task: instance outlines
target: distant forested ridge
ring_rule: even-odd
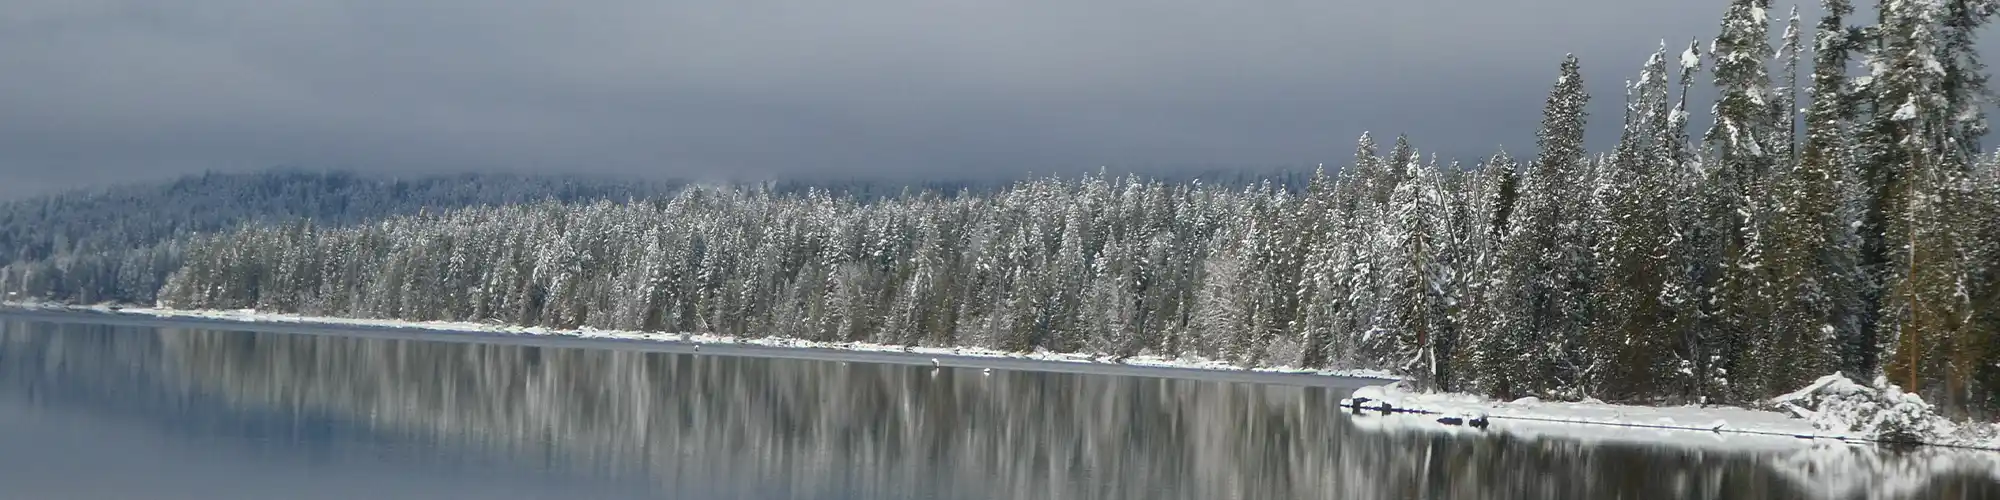
[[[205,173],[162,184],[146,184],[77,191],[0,203],[0,261],[30,261],[63,255],[144,247],[184,233],[218,231],[249,221],[281,221],[307,218],[324,225],[344,225],[394,214],[413,213],[422,208],[455,208],[479,205],[516,204],[546,200],[579,201],[649,198],[668,193],[678,184],[556,175],[464,174],[402,178],[363,175],[351,172],[282,169],[251,173]]]
[[[306,219],[323,226],[339,226],[421,211],[544,201],[575,202],[656,198],[671,193],[680,183],[562,175],[463,174],[406,177],[372,176],[350,172],[278,169],[252,173],[204,173],[169,182],[84,190],[0,202],[0,267],[14,286],[3,290],[27,291],[36,296],[92,302],[103,300],[150,300],[162,277],[178,265],[180,245],[172,241],[175,237],[228,230],[247,223],[280,223]]]
[[[377,221],[385,217],[478,206],[516,205],[543,202],[563,204],[656,199],[674,194],[688,183],[683,181],[552,174],[543,175],[472,173],[403,177],[283,168],[251,173],[206,173],[157,184],[140,184],[74,191],[0,202],[0,293],[83,303],[110,301],[150,303],[167,274],[180,267],[186,235],[233,230],[245,224],[282,224],[303,221],[325,228]],[[989,194],[1008,188],[1014,181],[1000,178],[929,181],[915,185],[899,183],[886,177],[822,177],[775,181],[739,181],[725,185],[785,194],[832,193],[862,203],[914,193]],[[1238,169],[1212,168],[1154,175],[1158,178],[1240,186],[1277,181],[1290,190],[1303,190],[1306,171],[1294,168]]]
[[[1988,2],[1887,0],[1878,6],[1876,26],[1850,27],[1851,5],[1831,0],[1811,37],[1794,14],[1776,38],[1765,0],[1733,0],[1716,40],[1652,54],[1627,86],[1620,142],[1609,152],[1584,151],[1586,95],[1579,61],[1566,58],[1546,103],[1536,154],[1522,163],[1502,152],[1468,167],[1426,156],[1404,139],[1385,149],[1364,135],[1351,162],[1306,178],[1303,190],[1271,182],[1246,188],[1125,176],[1031,179],[988,192],[918,192],[880,197],[816,189],[696,188],[645,202],[541,203],[432,212],[343,227],[301,221],[184,238],[186,261],[159,289],[159,302],[177,308],[241,308],[377,318],[487,320],[533,325],[697,332],[896,344],[1211,357],[1252,365],[1389,369],[1432,387],[1489,394],[1639,401],[1754,401],[1794,389],[1833,371],[1886,378],[1962,414],[1987,417],[2000,401],[2000,159],[1979,153],[1988,81],[1970,41],[1996,10]],[[1691,131],[1688,97],[1699,80],[1714,87],[1713,124]]]
[[[865,203],[890,198],[925,192],[943,196],[991,195],[1014,187],[1019,181],[1039,177],[1073,177],[1083,174],[1102,176],[1130,175],[1164,183],[1199,183],[1210,186],[1240,188],[1259,186],[1270,187],[1293,193],[1302,193],[1307,189],[1314,172],[1320,168],[1314,165],[1248,166],[1212,166],[1162,165],[1120,168],[1101,167],[1093,170],[1065,172],[1059,170],[1043,174],[1029,172],[1024,175],[990,175],[983,178],[935,179],[915,183],[884,176],[798,176],[761,184],[737,184],[738,187],[756,187],[778,195],[797,195],[812,191]]]

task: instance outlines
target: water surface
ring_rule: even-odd
[[[340,498],[623,499],[628,498],[871,499],[1685,498],[2000,498],[1991,456],[1935,450],[1894,453],[1846,446],[1684,446],[1505,432],[1449,432],[1410,417],[1348,416],[1332,406],[1350,388],[1132,376],[809,360],[385,337],[236,331],[0,315],[0,498]]]

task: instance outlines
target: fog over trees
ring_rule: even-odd
[[[159,303],[176,308],[235,308],[412,320],[493,320],[512,324],[764,336],[894,344],[1096,353],[1115,359],[1144,354],[1225,359],[1248,365],[1387,369],[1431,387],[1488,394],[1639,401],[1752,401],[1794,389],[1830,372],[1882,376],[1962,414],[1990,415],[2000,398],[2000,158],[1980,154],[1987,76],[1970,40],[1996,10],[1985,1],[1888,0],[1876,6],[1876,25],[1851,26],[1854,9],[1844,0],[1827,0],[1817,25],[1770,16],[1768,0],[1733,0],[1716,40],[1662,48],[1638,66],[1622,117],[1585,117],[1584,68],[1573,56],[1559,65],[1534,154],[1519,161],[1504,151],[1470,165],[1441,160],[1400,139],[1386,149],[1364,135],[1351,162],[1313,174],[1301,190],[1282,183],[1235,186],[1112,175],[1027,179],[996,190],[922,191],[883,197],[793,189],[696,187],[644,201],[510,204],[408,214],[357,225],[297,220],[179,238],[156,248],[173,258],[106,260],[101,281],[68,284],[73,290],[116,285],[134,267],[178,263],[158,289]],[[1582,132],[1590,119],[1622,119],[1621,141],[1608,153],[1585,152]],[[1690,125],[1688,96],[1697,84],[1714,87],[1713,124]],[[20,290],[35,277],[16,272],[5,285]]]

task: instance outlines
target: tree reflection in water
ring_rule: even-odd
[[[1603,443],[1551,438],[1441,433],[1361,425],[1331,406],[1342,395],[1324,389],[1145,378],[978,370],[322,336],[9,323],[0,339],[8,383],[58,374],[102,387],[150,383],[159,391],[223,401],[234,412],[326,415],[444,449],[591,476],[644,478],[666,491],[760,498],[825,498],[830,491],[862,498],[1211,499],[1346,498],[1976,498],[1997,495],[1990,458],[1931,450],[1897,455],[1864,449],[1724,450]]]

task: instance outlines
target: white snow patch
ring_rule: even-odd
[[[1914,100],[1908,100],[1896,109],[1891,118],[1895,121],[1909,121],[1915,119],[1917,112],[1917,108]]]
[[[1819,430],[1860,434],[1875,439],[1991,449],[2000,449],[2000,426],[1992,423],[1955,423],[1941,416],[1918,395],[1907,393],[1879,377],[1870,385],[1859,384],[1837,373],[1821,378],[1798,391],[1773,398],[1768,403],[1784,408]]]
[[[1645,406],[1612,404],[1595,401],[1577,402],[1544,401],[1531,397],[1501,402],[1466,394],[1410,392],[1401,383],[1361,388],[1355,393],[1403,409],[1449,415],[1482,412],[1490,416],[1492,429],[1536,428],[1556,424],[1572,427],[1601,427],[1613,430],[1609,434],[1651,442],[1686,442],[1691,435],[1729,436],[1731,440],[1748,439],[1801,446],[1818,441],[1868,443],[1881,439],[1913,440],[1928,444],[2000,450],[2000,427],[1992,424],[1958,425],[1935,415],[1921,399],[1892,387],[1879,390],[1856,384],[1837,374],[1822,378],[1806,388],[1768,401],[1786,412],[1724,406]]]
[[[926,355],[945,355],[1081,363],[1110,363],[1104,356],[1090,353],[1062,353],[1043,350],[1028,353],[1004,351],[977,347],[923,347],[855,342],[823,342],[781,337],[752,338],[681,332],[675,333],[608,330],[585,328],[570,330],[509,325],[493,322],[458,321],[419,321],[333,317],[264,312],[252,309],[230,310],[185,310],[155,307],[122,307],[107,305],[75,306],[49,302],[0,302],[0,307],[43,310],[81,310],[139,315],[163,318],[189,318],[253,323],[300,324],[411,329],[445,332],[558,336],[596,339],[639,340],[701,344],[726,344],[878,352],[902,352]],[[1398,378],[1386,371],[1361,369],[1341,370],[1313,369],[1287,366],[1265,367],[1247,367],[1224,361],[1193,357],[1172,357],[1156,355],[1138,355],[1119,361],[1123,365],[1271,373],[1289,373],[1393,380]]]
[[[1348,420],[1359,430],[1375,432],[1408,432],[1455,436],[1475,436],[1488,433],[1501,434],[1520,440],[1555,440],[1591,444],[1627,444],[1746,454],[1756,466],[1791,484],[1802,498],[1909,498],[1935,487],[1939,480],[1958,474],[2000,480],[2000,454],[1984,451],[1929,447],[1892,453],[1861,442],[1824,438],[1802,439],[1798,437],[1739,433],[1734,431],[1674,430],[1675,420],[1664,415],[1646,423],[1656,427],[1627,427],[1494,418],[1487,429],[1438,424],[1433,416],[1379,415],[1365,414]]]

